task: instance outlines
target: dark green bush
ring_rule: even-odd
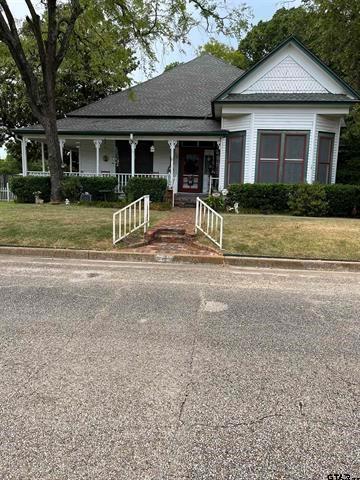
[[[233,184],[228,186],[228,193],[226,203],[228,206],[233,207],[235,203],[239,203],[239,209],[248,209],[260,211],[262,213],[270,213],[285,212],[289,210],[288,205],[289,198],[294,188],[294,185],[281,184]]]
[[[301,184],[296,186],[296,187],[290,195],[288,204],[290,212],[294,215],[301,216],[319,217],[324,216],[328,213],[329,206],[324,185],[317,184],[311,185]]]
[[[128,202],[124,200],[120,200],[118,201],[82,201],[78,202],[79,205],[84,206],[100,208],[113,208],[120,209],[126,206]]]
[[[94,201],[99,200],[104,200],[104,194],[106,191],[106,198],[109,200],[115,200],[115,193],[113,193],[117,184],[117,177],[80,177],[83,192],[88,192],[91,194]]]
[[[332,216],[343,217],[360,216],[360,185],[346,185],[336,184],[334,185],[326,185],[325,187],[326,195],[329,206],[329,215]]]
[[[62,180],[62,185],[61,183],[62,190],[62,194],[64,198],[68,198],[71,202],[77,201],[79,200],[82,189],[81,183],[81,179],[78,177],[69,177]]]
[[[129,180],[125,190],[126,197],[128,202],[131,202],[145,195],[150,195],[150,200],[153,202],[163,202],[167,189],[167,180],[163,178],[139,177],[133,177],[129,179]]]
[[[216,196],[209,196],[205,201],[211,208],[217,212],[223,212],[227,209],[226,208],[224,197]]]
[[[10,188],[12,192],[17,198],[17,202],[22,203],[34,203],[35,199],[34,192],[41,192],[40,197],[46,202],[50,201],[51,188],[50,177],[32,176],[15,176],[10,179]]]

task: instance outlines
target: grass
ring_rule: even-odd
[[[356,219],[330,218],[309,218],[273,215],[269,216],[261,215],[246,215],[224,214],[224,248],[226,252],[253,255],[303,258],[311,258],[345,260],[360,260],[360,220]]]
[[[53,205],[47,204],[43,205],[21,204],[0,202],[0,245],[66,248],[85,249],[110,250],[114,248],[112,244],[112,216],[116,209],[78,206]],[[152,225],[170,213],[168,212],[152,211],[150,216]]]

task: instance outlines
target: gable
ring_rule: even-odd
[[[250,96],[254,94],[273,95],[292,95],[296,94],[321,95],[346,95],[350,101],[359,99],[358,94],[300,42],[294,37],[290,37],[259,62],[247,71],[214,99],[215,103],[228,100],[232,97],[243,95]]]
[[[326,93],[329,91],[297,62],[291,55],[287,55],[286,57],[246,89],[242,93],[299,93]]]

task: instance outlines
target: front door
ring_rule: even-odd
[[[179,163],[179,168],[180,172],[179,179],[179,192],[187,192],[198,193],[202,191],[203,163],[203,159],[204,151],[202,150],[196,149],[180,148]]]

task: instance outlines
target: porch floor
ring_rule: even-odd
[[[163,255],[172,255],[179,254],[216,256],[220,254],[216,250],[196,242],[197,237],[194,232],[195,224],[195,208],[174,208],[170,214],[165,218],[159,221],[152,229],[148,231],[147,236],[149,238],[154,237],[147,245],[126,248],[122,251],[128,252],[149,253]],[[169,239],[163,238],[155,238],[158,233],[172,238]]]

